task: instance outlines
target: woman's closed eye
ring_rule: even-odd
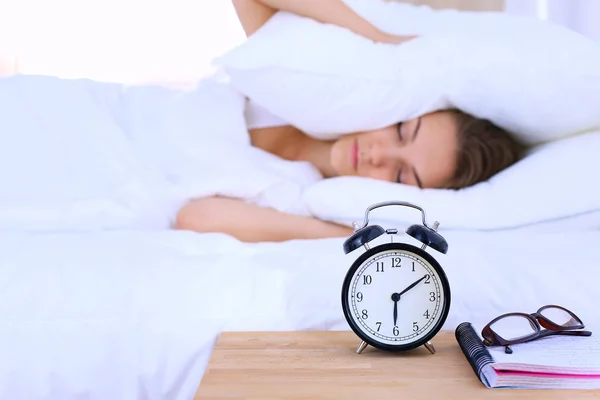
[[[397,126],[398,138],[399,136],[400,141],[403,141],[403,135],[402,128],[403,124],[401,121]]]
[[[404,142],[403,125],[403,124],[401,121],[397,126],[397,131],[400,142]],[[397,181],[398,183],[402,183],[402,180],[403,168],[400,168],[397,175]]]

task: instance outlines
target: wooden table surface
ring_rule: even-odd
[[[238,399],[267,400],[308,399],[313,400],[346,399],[350,400],[427,399],[547,399],[600,399],[600,391],[566,390],[487,389],[477,378],[460,349],[452,331],[441,331],[433,341],[437,353],[433,355],[423,347],[401,354],[391,354],[369,347],[361,354],[354,353],[359,341],[352,331],[321,332],[307,331],[302,332],[225,332],[220,335],[194,400],[207,399]]]

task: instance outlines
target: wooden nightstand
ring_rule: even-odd
[[[423,347],[401,354],[391,354],[369,347],[360,355],[355,353],[359,341],[352,331],[321,332],[306,331],[302,332],[224,332],[220,336],[194,399],[237,399],[268,400],[307,399],[313,400],[328,399],[360,400],[411,399],[475,399],[482,400],[491,398],[514,399],[600,399],[600,391],[559,390],[488,389],[478,380],[456,342],[453,331],[441,331],[432,342],[438,352],[433,356]]]

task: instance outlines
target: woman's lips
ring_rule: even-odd
[[[356,139],[353,143],[351,151],[351,160],[352,166],[355,172],[357,170],[358,162],[358,144]]]

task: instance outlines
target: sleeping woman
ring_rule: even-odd
[[[461,189],[488,179],[520,158],[522,147],[508,133],[486,120],[478,119],[457,110],[446,110],[432,113],[382,129],[351,134],[332,141],[320,141],[309,136],[292,126],[279,123],[258,128],[248,127],[252,145],[287,160],[309,162],[326,178],[342,176],[357,176],[427,188]],[[200,232],[222,232],[247,242],[278,241],[348,236],[353,232],[351,228],[309,217],[294,215],[248,203],[240,199],[213,197],[190,201],[178,212],[175,228]],[[406,36],[393,36],[380,31],[344,4],[342,0],[233,0],[238,17],[247,36],[253,35],[277,10],[288,11],[323,22],[341,26],[376,42],[400,44],[413,38]]]

